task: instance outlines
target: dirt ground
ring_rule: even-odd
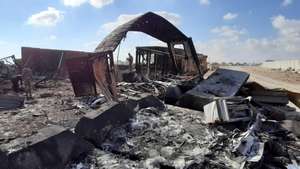
[[[244,71],[250,73],[250,81],[255,81],[266,87],[271,88],[284,88],[291,91],[300,93],[300,74],[298,73],[287,71],[274,70],[260,67],[258,66],[244,66],[240,67],[236,66],[232,66],[230,67],[225,67],[230,69]]]
[[[91,109],[87,109],[80,101],[79,98],[75,98],[71,84],[69,80],[63,80],[65,81],[51,82],[53,81],[48,82],[43,88],[38,88],[33,90],[33,94],[34,100],[29,101],[25,101],[25,104],[23,108],[19,109],[3,111],[0,112],[0,149],[12,151],[21,148],[26,141],[26,137],[28,137],[34,134],[39,130],[49,125],[59,125],[64,127],[68,129],[73,128],[80,118],[88,112],[92,111]],[[2,92],[11,95],[17,95],[21,96],[25,94],[21,92],[20,94],[13,93],[10,89],[10,85],[8,81],[7,84],[2,84],[1,88]]]

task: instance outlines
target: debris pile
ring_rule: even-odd
[[[62,93],[51,94],[47,88],[41,89],[39,93],[35,93],[36,102],[25,102],[25,112],[21,110],[9,110],[6,116],[12,118],[19,117],[17,119],[37,125],[29,129],[30,125],[18,122],[20,127],[27,131],[18,135],[18,128],[12,128],[4,133],[1,148],[6,152],[1,154],[1,158],[8,159],[6,163],[14,169],[25,168],[64,168],[73,169],[110,168],[179,168],[183,169],[204,168],[280,168],[299,167],[300,147],[298,135],[294,130],[300,119],[299,113],[293,108],[288,106],[290,92],[282,90],[272,90],[250,83],[246,83],[248,74],[240,72],[222,69],[216,71],[209,78],[202,80],[196,78],[185,80],[156,81],[135,83],[119,83],[118,88],[121,102],[108,102],[104,96],[97,96],[81,97],[75,100],[71,98],[71,89],[66,90],[70,95],[66,96]],[[49,104],[56,102],[56,106],[62,114],[68,112],[69,117],[55,120],[54,118],[60,114],[51,115],[55,109],[40,111],[32,108],[39,105],[50,108],[54,105],[40,105],[45,101]],[[183,109],[182,98],[188,98],[194,102],[186,102]],[[54,82],[61,87],[70,83]],[[164,99],[171,101],[172,105],[163,103]],[[219,78],[215,78],[222,73],[225,75]],[[193,96],[187,96],[191,93],[197,93]],[[171,97],[173,93],[175,97]]]
[[[272,169],[299,168],[300,158],[299,124],[300,118],[300,94],[282,89],[268,89],[256,83],[247,82],[250,74],[245,72],[221,68],[213,72],[208,78],[203,78],[207,68],[206,57],[197,54],[191,38],[189,38],[168,21],[154,13],[148,12],[120,26],[105,38],[93,52],[87,52],[30,48],[22,48],[23,68],[32,71],[32,78],[28,79],[24,87],[22,83],[23,75],[7,78],[0,83],[0,169],[96,169],[101,168],[120,169],[204,169],[208,168],[221,169]],[[117,69],[114,63],[113,53],[128,31],[138,31],[146,33],[166,43],[168,48],[147,47],[139,48],[136,57],[135,71],[132,66],[132,55],[130,60],[129,73],[125,75],[128,79],[117,84]],[[23,98],[25,92],[32,87],[33,98]],[[184,49],[178,50],[173,47],[182,44]],[[7,81],[11,81],[13,92],[8,85]]]
[[[187,107],[187,114],[182,114],[175,110],[169,110],[173,106],[168,105],[168,110],[160,112],[152,108],[143,109],[139,111],[132,123],[126,125],[118,131],[123,141],[122,145],[115,143],[113,138],[105,145],[109,145],[109,149],[119,149],[114,151],[119,152],[123,150],[127,154],[134,154],[140,158],[135,164],[135,168],[162,168],[166,166],[173,168],[267,168],[281,168],[298,167],[299,159],[299,145],[298,132],[294,131],[299,122],[299,118],[300,112],[297,112],[295,108],[289,106],[290,100],[289,91],[274,89],[275,90],[267,89],[255,83],[247,83],[249,74],[243,72],[224,69],[218,69],[210,76],[205,80],[198,82],[198,84],[185,82],[185,84],[195,84],[188,86],[184,86],[182,82],[178,82],[174,88],[174,83],[168,83],[163,94],[167,97],[160,97],[174,105],[177,110],[181,107]],[[200,155],[196,157],[187,155],[183,152],[184,146],[179,147],[181,139],[186,133],[196,140],[194,140],[197,144],[192,145],[188,152],[193,152],[193,148],[199,146]],[[181,116],[187,118],[193,115],[191,109],[198,110],[194,118],[198,119],[198,126],[193,126],[193,120],[186,122]],[[197,128],[198,133],[190,133],[186,131],[192,128]],[[114,157],[117,164],[124,167],[123,161],[118,161],[118,157]],[[136,88],[132,91],[144,93],[143,89]],[[181,166],[177,166],[179,155],[181,159]],[[171,133],[178,132],[172,137],[168,137]],[[172,93],[174,97],[170,97],[167,93]],[[295,102],[296,106],[300,102]],[[166,151],[171,154],[166,155]],[[149,167],[149,162],[153,165]],[[152,153],[147,154],[148,150]],[[154,152],[155,156],[150,155]],[[148,93],[156,94],[150,91]],[[170,102],[170,98],[174,100]]]
[[[89,168],[180,168],[185,169],[202,168],[286,168],[289,166],[299,167],[297,163],[300,154],[299,149],[299,139],[292,133],[281,126],[279,122],[268,118],[253,109],[254,113],[247,121],[224,122],[217,124],[215,123],[210,125],[206,124],[205,115],[201,112],[171,105],[167,105],[165,109],[159,108],[153,106],[140,109],[131,120],[110,130],[107,136],[93,153],[84,160],[77,164]]]

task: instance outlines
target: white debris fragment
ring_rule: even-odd
[[[167,146],[168,147],[163,147],[161,150],[161,155],[166,158],[167,158],[171,157],[174,152],[175,154],[175,151],[173,147]]]
[[[149,158],[145,161],[144,166],[144,168],[149,169],[158,169],[160,168],[160,164],[162,164],[166,162],[166,159],[160,156],[157,156],[153,158]]]

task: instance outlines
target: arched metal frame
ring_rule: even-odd
[[[127,32],[132,31],[142,32],[147,34],[157,39],[167,43],[170,55],[173,65],[173,69],[174,73],[178,73],[178,71],[175,60],[174,55],[174,45],[179,44],[183,44],[188,56],[193,58],[194,60],[200,75],[203,75],[201,68],[200,70],[199,62],[195,48],[191,38],[189,38],[184,34],[170,22],[164,18],[152,12],[147,13],[142,15],[118,27],[113,31],[99,44],[95,50],[95,52],[112,52],[116,50],[122,39],[126,37]]]

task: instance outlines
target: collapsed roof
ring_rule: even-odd
[[[136,31],[145,33],[166,43],[174,42],[179,41],[186,40],[189,38],[185,35],[177,28],[174,25],[164,18],[154,13],[150,12],[147,13],[142,15],[118,27],[105,38],[98,46],[95,51],[97,52],[101,52],[114,51],[117,47],[121,41],[126,35],[128,31]]]

